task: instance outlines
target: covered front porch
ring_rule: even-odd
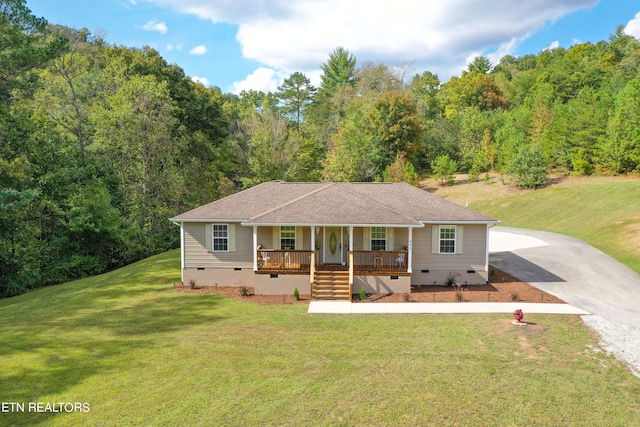
[[[296,288],[308,290],[314,299],[350,299],[353,292],[358,293],[364,286],[366,293],[389,292],[404,292],[405,288],[410,288],[413,228],[409,226],[376,224],[369,226],[331,225],[265,225],[253,225],[254,255],[254,270],[258,289],[277,288],[279,292],[288,293]]]

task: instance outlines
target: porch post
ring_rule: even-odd
[[[258,240],[257,226],[253,226],[253,270],[256,271],[258,270],[258,256],[257,252]]]
[[[408,273],[412,273],[412,236],[413,228],[409,227],[411,228],[408,228],[408,254],[407,267],[407,271]]]
[[[315,252],[315,248],[316,244],[315,239],[315,231],[316,227],[317,226],[313,225],[311,227],[311,244],[310,242],[311,247],[310,248],[312,252]]]
[[[353,250],[353,226],[349,226],[349,249],[348,253],[351,253]],[[353,260],[354,259],[350,257],[349,259],[349,263],[351,263]]]

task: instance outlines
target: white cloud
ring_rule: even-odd
[[[443,81],[465,69],[469,58],[479,54],[487,55],[495,65],[504,54],[515,54],[520,43],[532,34],[549,24],[574,11],[595,6],[599,0],[531,0],[520,2],[509,0],[453,0],[437,2],[433,1],[397,0],[391,4],[385,1],[357,0],[274,0],[259,2],[252,0],[221,1],[213,2],[206,0],[149,0],[159,5],[217,23],[223,22],[239,26],[236,37],[241,46],[243,56],[273,69],[283,70],[288,74],[296,70],[309,75],[316,72],[327,59],[329,53],[339,46],[345,47],[356,56],[359,65],[366,61],[381,62],[388,64],[413,63],[417,72],[428,70],[438,74]]]
[[[206,77],[202,77],[195,76],[191,77],[191,80],[197,83],[199,83],[205,86],[206,87],[210,86],[210,82],[209,81]]]
[[[162,34],[166,34],[168,30],[168,29],[167,25],[163,22],[159,22],[155,20],[151,20],[153,21],[149,21],[141,27],[143,30],[150,31],[156,31],[161,33]]]
[[[209,50],[203,45],[199,45],[189,50],[189,52],[190,54],[195,55],[203,55]]]
[[[560,44],[558,40],[555,40],[543,49],[544,50],[550,51],[556,49],[560,47]]]
[[[172,45],[174,44],[169,44],[166,46],[166,50],[169,51],[182,51],[184,47],[182,44]]]
[[[634,19],[630,20],[624,29],[625,33],[634,37],[637,39],[640,39],[640,12],[639,12],[635,15]]]
[[[229,91],[233,93],[238,94],[244,90],[253,90],[267,92],[276,92],[278,87],[286,77],[282,71],[261,67],[257,69],[243,80],[239,82],[234,82]]]

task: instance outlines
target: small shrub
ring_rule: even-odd
[[[366,292],[364,286],[363,286],[359,294],[360,300],[362,301],[366,299]]]
[[[519,293],[515,292],[512,292],[510,298],[511,296],[511,301],[520,301],[520,298]]]
[[[293,296],[296,301],[299,301],[300,299],[299,291],[298,288],[295,288],[294,291]]]
[[[450,272],[447,277],[446,282],[447,286],[453,286],[457,283],[456,279],[462,276],[458,273],[452,273]]]
[[[405,294],[404,295],[404,301],[406,302],[410,302],[411,298],[410,300],[410,295],[411,294],[407,293]]]
[[[431,168],[435,178],[440,181],[440,185],[444,185],[446,184],[451,185],[455,182],[455,177],[454,175],[456,171],[458,166],[456,161],[451,159],[448,155],[441,155],[436,158],[431,164]]]
[[[242,286],[241,288],[240,286],[240,292],[242,297],[248,296],[248,288],[246,286]]]
[[[189,282],[190,288],[193,289],[194,289],[196,285],[196,281],[194,279],[190,279]]]
[[[461,302],[463,300],[463,296],[462,292],[463,290],[463,286],[461,283],[455,282],[452,285],[455,291],[455,297],[457,302]]]

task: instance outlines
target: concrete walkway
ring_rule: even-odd
[[[517,309],[522,309],[525,317],[529,314],[543,313],[552,314],[591,314],[586,311],[567,304],[519,303],[475,303],[471,302],[457,303],[417,303],[413,302],[399,303],[352,303],[348,301],[310,301],[308,314],[442,314],[447,313],[458,314],[481,313],[512,313]]]

